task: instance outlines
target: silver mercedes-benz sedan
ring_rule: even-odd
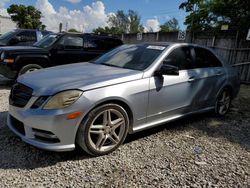
[[[129,134],[156,126],[194,113],[199,113],[212,110],[219,116],[225,115],[228,111],[232,100],[239,92],[239,80],[237,71],[232,67],[224,63],[209,49],[192,44],[164,43],[145,43],[133,45],[123,45],[109,52],[92,62],[66,65],[40,70],[20,76],[12,88],[9,100],[9,113],[7,123],[10,129],[28,143],[39,148],[56,151],[64,151],[73,150],[77,144],[88,153],[95,156],[107,154],[118,148]]]

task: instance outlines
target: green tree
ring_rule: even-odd
[[[165,32],[178,31],[180,29],[178,21],[176,18],[173,18],[169,20],[162,25],[160,25],[160,32]]]
[[[107,27],[99,27],[93,30],[93,33],[98,34],[111,34],[116,35],[114,34],[119,34],[120,30],[118,28],[112,27],[111,28],[106,26]]]
[[[80,31],[75,30],[77,29],[72,28],[67,31],[69,32],[73,32],[80,33]]]
[[[185,11],[190,14],[186,16],[185,23],[183,23],[187,25],[187,29],[193,31],[211,30],[215,25],[215,18],[213,14],[211,13],[210,8],[210,4],[208,1],[200,0],[187,0],[187,1],[182,3],[179,7],[181,9],[185,10]]]
[[[118,10],[116,14],[114,15],[110,15],[108,21],[110,23],[111,27],[116,28],[117,28],[118,32],[118,34],[125,33],[129,32],[128,31],[129,21],[127,16],[124,12],[123,10]]]
[[[42,16],[42,13],[33,6],[29,6],[12,4],[7,10],[7,11],[10,15],[12,20],[17,23],[17,24],[19,28],[30,29],[42,29],[46,27],[44,26],[40,20]]]
[[[246,33],[250,27],[250,21],[249,23],[250,17],[250,1],[248,0],[214,0],[210,2],[210,9],[211,11],[217,19],[217,24],[219,27],[223,24],[227,24],[229,25],[229,29],[237,30],[241,32],[242,33]]]
[[[143,27],[140,23],[141,22],[141,18],[137,12],[132,10],[129,10],[128,13],[123,12],[125,11],[119,10],[114,14],[109,16],[108,22],[109,22],[110,27],[99,27],[93,30],[94,33],[109,34],[117,34],[130,33],[134,33],[143,32],[144,28]]]
[[[184,10],[190,14],[186,16],[185,23],[188,29],[194,31],[200,31],[205,30],[216,31],[220,30],[221,26],[225,24],[229,25],[229,29],[236,30],[240,31],[242,33],[246,33],[250,26],[250,1],[234,0],[187,0],[180,5],[179,8]]]
[[[137,12],[132,10],[129,10],[128,13],[128,24],[129,33],[134,33],[143,32],[144,28],[143,27],[140,23],[141,22],[141,18]]]

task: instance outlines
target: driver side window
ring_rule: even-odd
[[[166,58],[163,63],[166,64],[178,67],[180,71],[181,70],[185,70],[192,69],[194,68],[194,64],[191,52],[191,48],[189,47],[179,47],[170,52],[170,53]]]

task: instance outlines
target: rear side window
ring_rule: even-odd
[[[21,42],[32,41],[36,41],[37,40],[36,35],[36,31],[22,31],[15,36],[19,37]]]
[[[194,59],[196,59],[195,63],[196,68],[200,68],[217,67],[221,67],[222,65],[220,61],[218,59],[213,53],[206,49],[198,47],[196,47],[195,50],[196,58]]]
[[[122,41],[121,41],[117,39],[109,38],[105,38],[104,40],[105,46],[105,50],[109,50],[121,45],[122,45]]]
[[[177,67],[181,70],[193,69],[194,67],[193,58],[191,52],[191,48],[189,47],[181,47],[174,49],[166,58],[163,63],[166,64],[172,65]]]
[[[123,44],[121,40],[115,39],[110,37],[96,36],[91,36],[93,37],[89,37],[85,38],[84,43],[84,48],[88,50],[96,50],[105,51],[110,50],[114,48]]]
[[[82,37],[74,36],[64,36],[59,43],[60,44],[64,46],[64,49],[72,50],[79,49],[83,49],[83,39]]]
[[[84,44],[84,49],[93,50],[103,50],[105,49],[105,45],[103,40],[101,38],[95,37],[89,37],[85,39]]]

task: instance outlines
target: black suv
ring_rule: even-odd
[[[48,31],[42,31],[27,29],[18,29],[11,31],[4,34],[0,36],[0,46],[30,46],[34,44],[36,42],[40,40],[45,36],[53,32]]]
[[[4,47],[0,48],[0,74],[10,79],[15,79],[18,75],[33,71],[42,68],[66,64],[72,63],[83,62],[89,61],[103,54],[111,49],[123,44],[121,40],[115,37],[87,34],[65,33],[60,33],[56,34],[50,34],[45,37],[41,40],[37,42],[31,47],[26,46]]]

